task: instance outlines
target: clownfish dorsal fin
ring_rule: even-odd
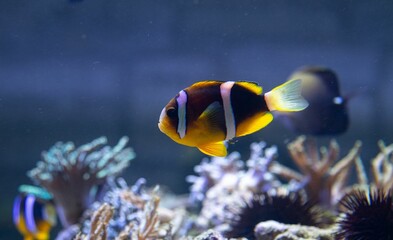
[[[225,124],[225,120],[223,107],[221,105],[218,101],[216,101],[212,103],[202,112],[203,113],[199,116],[198,121],[204,121],[208,123],[212,130],[213,129],[220,129],[222,125],[223,127]]]
[[[221,81],[211,80],[206,80],[204,81],[200,81],[195,83],[190,86],[190,88],[202,88],[216,85],[220,85],[222,83]]]
[[[265,112],[263,113],[257,114],[242,122],[237,126],[237,132],[236,136],[238,137],[247,135],[255,132],[263,128],[270,123],[273,119],[273,115],[269,112]]]
[[[239,85],[240,86],[241,86],[258,95],[261,95],[263,91],[262,87],[257,84],[258,83],[252,82],[240,81],[235,83]]]
[[[197,146],[197,147],[199,150],[205,154],[212,156],[221,157],[225,157],[227,154],[227,149],[225,145],[224,141],[220,142],[218,142],[206,144],[207,145]]]

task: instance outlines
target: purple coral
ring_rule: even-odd
[[[244,168],[244,163],[241,159],[239,153],[232,153],[226,158],[212,158],[209,163],[206,159],[195,169],[200,176],[192,178],[194,184],[191,188],[191,197],[195,196],[199,196],[199,200],[202,200],[202,209],[196,221],[197,227],[204,229],[213,226],[219,226],[225,223],[228,206],[235,204],[241,199],[246,198],[252,195],[274,190],[282,186],[282,183],[269,171],[277,154],[277,147],[266,147],[266,143],[252,143],[250,159],[246,161],[247,169]],[[206,184],[196,184],[201,182]]]
[[[227,176],[232,173],[236,173],[243,168],[244,164],[240,159],[240,154],[236,152],[229,154],[226,158],[218,157],[212,157],[210,162],[208,158],[204,158],[200,164],[194,167],[194,171],[200,176],[189,176],[185,179],[193,185],[190,188],[191,191],[189,200],[191,205],[195,205],[203,201],[205,197],[206,192],[213,186],[219,182],[223,177]]]
[[[133,186],[129,187],[124,179],[119,178],[114,181],[109,181],[110,189],[101,200],[94,203],[89,210],[85,212],[85,220],[80,234],[78,239],[92,239],[92,232],[96,235],[97,232],[108,237],[105,239],[115,239],[119,240],[132,239],[144,240],[151,239],[176,239],[177,234],[182,231],[185,216],[178,211],[159,207],[160,201],[158,194],[159,188],[158,186],[151,190],[145,190],[145,179],[141,178]],[[95,221],[97,214],[101,215],[100,210],[105,205],[109,206],[111,211],[105,211],[111,215],[105,214],[99,218],[104,219],[108,219],[105,223],[105,229]]]
[[[140,218],[141,212],[146,203],[151,197],[141,189],[145,187],[146,180],[142,178],[137,181],[131,188],[123,178],[119,178],[114,181],[109,181],[110,189],[99,202],[95,202],[86,213],[87,215],[99,209],[103,203],[109,204],[113,209],[111,220],[107,223],[107,235],[108,239],[114,239],[130,226],[136,225]],[[92,225],[91,220],[84,221],[83,232],[87,235],[91,230]],[[130,231],[126,234],[129,235]]]
[[[55,202],[59,217],[64,227],[67,227],[78,222],[83,212],[97,197],[100,189],[106,182],[108,177],[115,176],[128,166],[130,161],[136,156],[130,147],[125,147],[128,141],[128,137],[121,138],[115,147],[105,146],[107,139],[103,136],[89,143],[83,145],[78,148],[71,142],[64,143],[60,142],[56,143],[51,149],[42,153],[42,161],[38,162],[36,167],[28,172],[28,176],[52,194]]]

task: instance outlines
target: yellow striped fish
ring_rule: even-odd
[[[177,143],[192,147],[196,147],[202,152],[208,155],[215,156],[227,156],[227,151],[225,141],[230,140],[236,137],[244,136],[255,132],[263,128],[270,123],[273,119],[272,111],[300,111],[306,108],[308,105],[307,101],[301,96],[301,80],[291,80],[264,94],[263,95],[262,87],[255,83],[243,81],[236,82],[232,81],[223,82],[219,81],[204,81],[198,82],[185,89],[181,90],[163,109],[160,116],[158,126],[161,131]]]
[[[42,188],[28,185],[23,185],[19,187],[19,193],[14,202],[13,213],[13,220],[15,225],[24,238],[24,240],[49,240],[50,238],[49,234],[52,227],[56,225],[56,213],[54,205],[52,201],[52,196]]]

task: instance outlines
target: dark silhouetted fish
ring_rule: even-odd
[[[347,105],[347,98],[341,96],[339,86],[339,81],[335,72],[331,69],[318,66],[306,66],[294,72],[288,79],[302,79],[302,95],[309,103],[308,108],[300,112],[277,113],[276,116],[287,127],[299,134],[316,135],[331,135],[342,134],[348,129],[349,123],[349,119]]]

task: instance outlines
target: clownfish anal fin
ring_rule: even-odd
[[[236,136],[238,137],[247,135],[255,132],[263,128],[270,123],[273,119],[273,115],[269,112],[265,112],[263,113],[257,114],[248,119],[243,122],[240,123],[237,127],[237,132]]]
[[[215,143],[210,143],[205,145],[199,146],[197,146],[199,150],[205,154],[212,156],[221,157],[225,157],[227,154],[227,149],[224,142],[217,142]]]
[[[198,120],[199,121],[207,123],[209,127],[213,130],[222,128],[220,127],[225,125],[225,120],[223,108],[219,102],[215,101],[208,106],[199,117]]]

